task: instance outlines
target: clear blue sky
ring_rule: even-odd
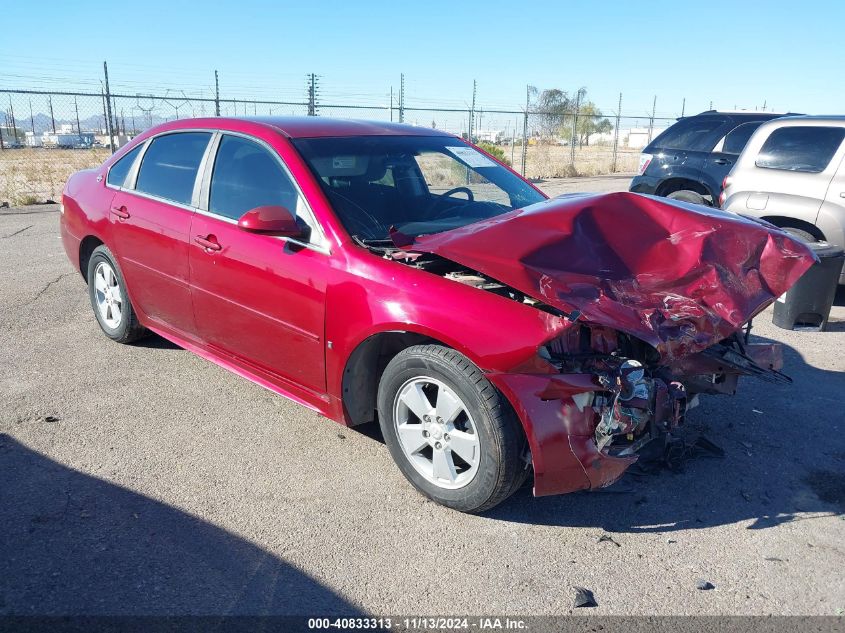
[[[38,87],[99,90],[102,60],[108,60],[113,90],[132,93],[180,88],[191,94],[212,88],[214,68],[218,69],[224,96],[303,99],[306,73],[319,73],[323,102],[386,104],[391,85],[398,91],[400,72],[406,76],[406,104],[465,107],[471,99],[473,78],[478,81],[478,104],[487,108],[518,108],[523,104],[526,84],[572,91],[586,85],[590,97],[606,114],[615,111],[619,92],[623,92],[623,113],[645,115],[657,94],[657,115],[677,116],[686,97],[686,112],[705,110],[711,102],[718,108],[771,108],[812,113],[845,113],[842,64],[845,2],[734,2],[712,1],[636,2],[430,1],[320,1],[274,2],[249,0],[197,3],[150,0],[142,2],[7,2],[2,10],[4,26],[0,42],[0,88]]]

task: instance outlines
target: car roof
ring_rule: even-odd
[[[276,129],[290,138],[344,137],[384,135],[389,136],[443,136],[454,137],[454,134],[431,128],[390,122],[332,118],[319,116],[258,116],[256,117],[221,117],[214,119],[222,124],[236,125],[240,122],[259,123]],[[190,120],[181,120],[189,126]]]
[[[780,113],[756,111],[736,110],[737,111],[721,110],[707,110],[696,115],[692,115],[683,118],[690,118],[696,116],[714,116],[718,115],[723,116],[729,116],[733,118],[747,118],[757,120],[762,120],[782,117],[791,115],[791,113]]]
[[[820,125],[824,125],[845,126],[845,115],[792,115],[779,118],[777,123],[803,124]]]

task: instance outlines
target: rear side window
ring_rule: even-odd
[[[763,145],[755,161],[756,167],[815,173],[823,171],[828,165],[845,137],[845,128],[808,126],[792,126],[777,129],[770,135]]]
[[[298,193],[294,184],[275,158],[261,145],[240,137],[224,135],[220,143],[210,184],[209,211],[236,221],[248,211],[257,207],[271,205],[284,207],[293,213],[297,212]]]
[[[701,117],[693,117],[679,121],[664,132],[652,143],[653,146],[670,149],[683,149],[708,151],[712,149],[719,137],[715,135],[716,131],[724,125],[725,119],[714,116],[705,116]]]
[[[190,205],[195,181],[199,166],[211,135],[206,132],[187,132],[166,135],[155,138],[144,155],[140,168],[136,185],[136,190],[179,203]]]
[[[741,124],[733,130],[725,137],[722,152],[733,154],[740,154],[752,135],[764,121],[756,121]]]
[[[119,160],[110,168],[107,179],[107,184],[118,187],[123,187],[127,176],[133,165],[135,160],[144,144],[142,142]]]

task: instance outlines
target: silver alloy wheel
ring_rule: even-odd
[[[465,405],[455,391],[437,379],[421,376],[407,381],[398,391],[394,399],[393,418],[400,446],[405,456],[419,474],[436,486],[447,489],[456,489],[468,485],[476,475],[480,461],[481,449],[477,428]]]
[[[115,270],[107,262],[99,262],[96,267],[94,276],[95,298],[98,310],[102,320],[110,329],[115,329],[121,325],[124,304],[122,293]]]

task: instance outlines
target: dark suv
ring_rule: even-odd
[[[700,114],[680,119],[646,146],[641,154],[638,174],[631,182],[630,191],[661,196],[711,206],[717,203],[723,181],[754,131],[763,122],[786,115],[760,112],[729,112],[707,111]]]

